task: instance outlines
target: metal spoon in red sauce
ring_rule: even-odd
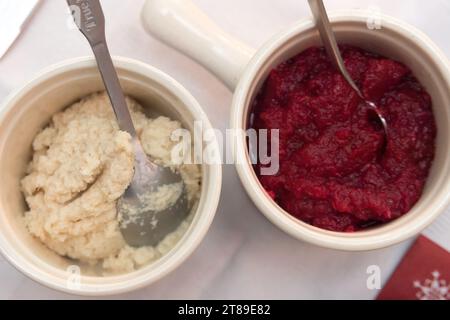
[[[382,155],[385,151],[387,145],[388,135],[388,130],[387,121],[375,103],[367,100],[352,78],[347,70],[342,57],[334,34],[324,5],[322,0],[308,0],[312,12],[324,46],[330,59],[337,70],[339,70],[346,80],[368,107],[369,111],[368,115],[374,122],[378,121],[384,132],[384,142],[382,145],[380,154]]]

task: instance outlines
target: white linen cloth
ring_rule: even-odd
[[[269,222],[254,206],[243,189],[232,165],[225,165],[222,195],[218,212],[209,232],[200,246],[186,262],[171,274],[149,287],[112,298],[165,299],[199,299],[203,298],[244,299],[372,299],[378,294],[378,290],[369,290],[366,286],[366,270],[369,265],[380,265],[384,284],[410,245],[410,241],[385,249],[371,252],[349,253],[323,249],[291,238]],[[232,93],[213,76],[197,64],[146,34],[140,23],[139,16],[143,1],[102,0],[107,22],[107,35],[111,53],[144,61],[171,75],[189,90],[201,104],[215,127],[223,130],[227,127]],[[91,54],[88,45],[77,30],[70,30],[66,27],[69,17],[65,2],[60,0],[43,0],[23,33],[0,63],[0,102],[7,94],[20,87],[39,71],[49,65],[66,59]],[[306,1],[292,0],[193,0],[214,20],[227,31],[256,48],[276,32],[310,14]],[[400,18],[416,26],[426,33],[450,56],[449,32],[450,28],[450,2],[446,0],[326,0],[328,10],[377,7],[383,12]],[[70,295],[54,291],[32,281],[16,270],[0,256],[0,298],[51,299],[77,298]],[[450,210],[425,233],[450,250]]]

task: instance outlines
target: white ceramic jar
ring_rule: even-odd
[[[143,23],[148,32],[170,45],[190,56],[219,77],[234,93],[231,111],[230,127],[240,133],[235,142],[235,161],[238,173],[245,188],[255,204],[270,221],[292,236],[320,246],[351,251],[376,249],[395,244],[418,234],[435,219],[449,205],[450,191],[450,108],[450,65],[448,60],[438,47],[423,33],[410,25],[391,17],[384,15],[379,15],[380,29],[368,27],[372,17],[367,11],[348,11],[332,14],[331,21],[339,42],[348,43],[402,62],[408,65],[433,98],[433,107],[438,129],[436,156],[422,197],[409,213],[394,221],[368,230],[351,233],[336,233],[316,228],[294,218],[277,205],[265,192],[253,170],[248,153],[245,132],[247,126],[251,103],[272,68],[309,47],[320,45],[320,38],[311,18],[303,20],[275,36],[256,51],[234,39],[221,30],[188,0],[147,0],[142,13]]]
[[[115,276],[104,276],[86,275],[81,267],[81,274],[71,266],[73,262],[61,257],[47,248],[27,231],[23,218],[26,208],[19,184],[31,155],[31,144],[35,136],[49,121],[52,115],[85,96],[104,89],[94,58],[81,58],[60,63],[47,69],[9,97],[3,105],[0,120],[0,251],[15,267],[31,278],[51,288],[79,295],[105,295],[116,294],[136,289],[152,283],[175,269],[191,254],[203,239],[214,217],[220,196],[222,172],[220,163],[202,164],[202,185],[199,203],[191,224],[188,230],[175,247],[157,261],[134,272]],[[195,99],[177,82],[162,72],[141,62],[124,58],[113,58],[125,93],[136,99],[146,108],[150,108],[151,113],[162,114],[181,121],[186,129],[193,130],[194,121],[200,121],[205,129],[211,128],[211,124]],[[217,142],[209,140],[208,148],[218,148]]]

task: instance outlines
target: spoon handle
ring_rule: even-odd
[[[94,52],[101,75],[112,105],[120,129],[129,133],[133,137],[137,136],[132,120],[117,74],[114,66],[107,46],[105,42],[98,44],[92,48]]]
[[[112,105],[120,129],[129,133],[132,137],[136,137],[136,133],[128,107],[114,66],[107,46],[105,31],[105,20],[101,5],[99,0],[66,0],[69,6],[75,22],[79,29],[87,39],[94,53],[104,84]]]
[[[310,8],[312,12],[324,46],[327,52],[329,57],[332,61],[334,65],[341,73],[346,79],[346,80],[359,95],[362,98],[362,93],[353,80],[349,74],[346,68],[342,57],[340,53],[339,48],[328,17],[324,4],[322,0],[308,0]]]

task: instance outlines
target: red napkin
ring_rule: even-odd
[[[379,300],[450,300],[450,253],[435,243],[424,236],[420,236],[405,256],[377,298]]]

